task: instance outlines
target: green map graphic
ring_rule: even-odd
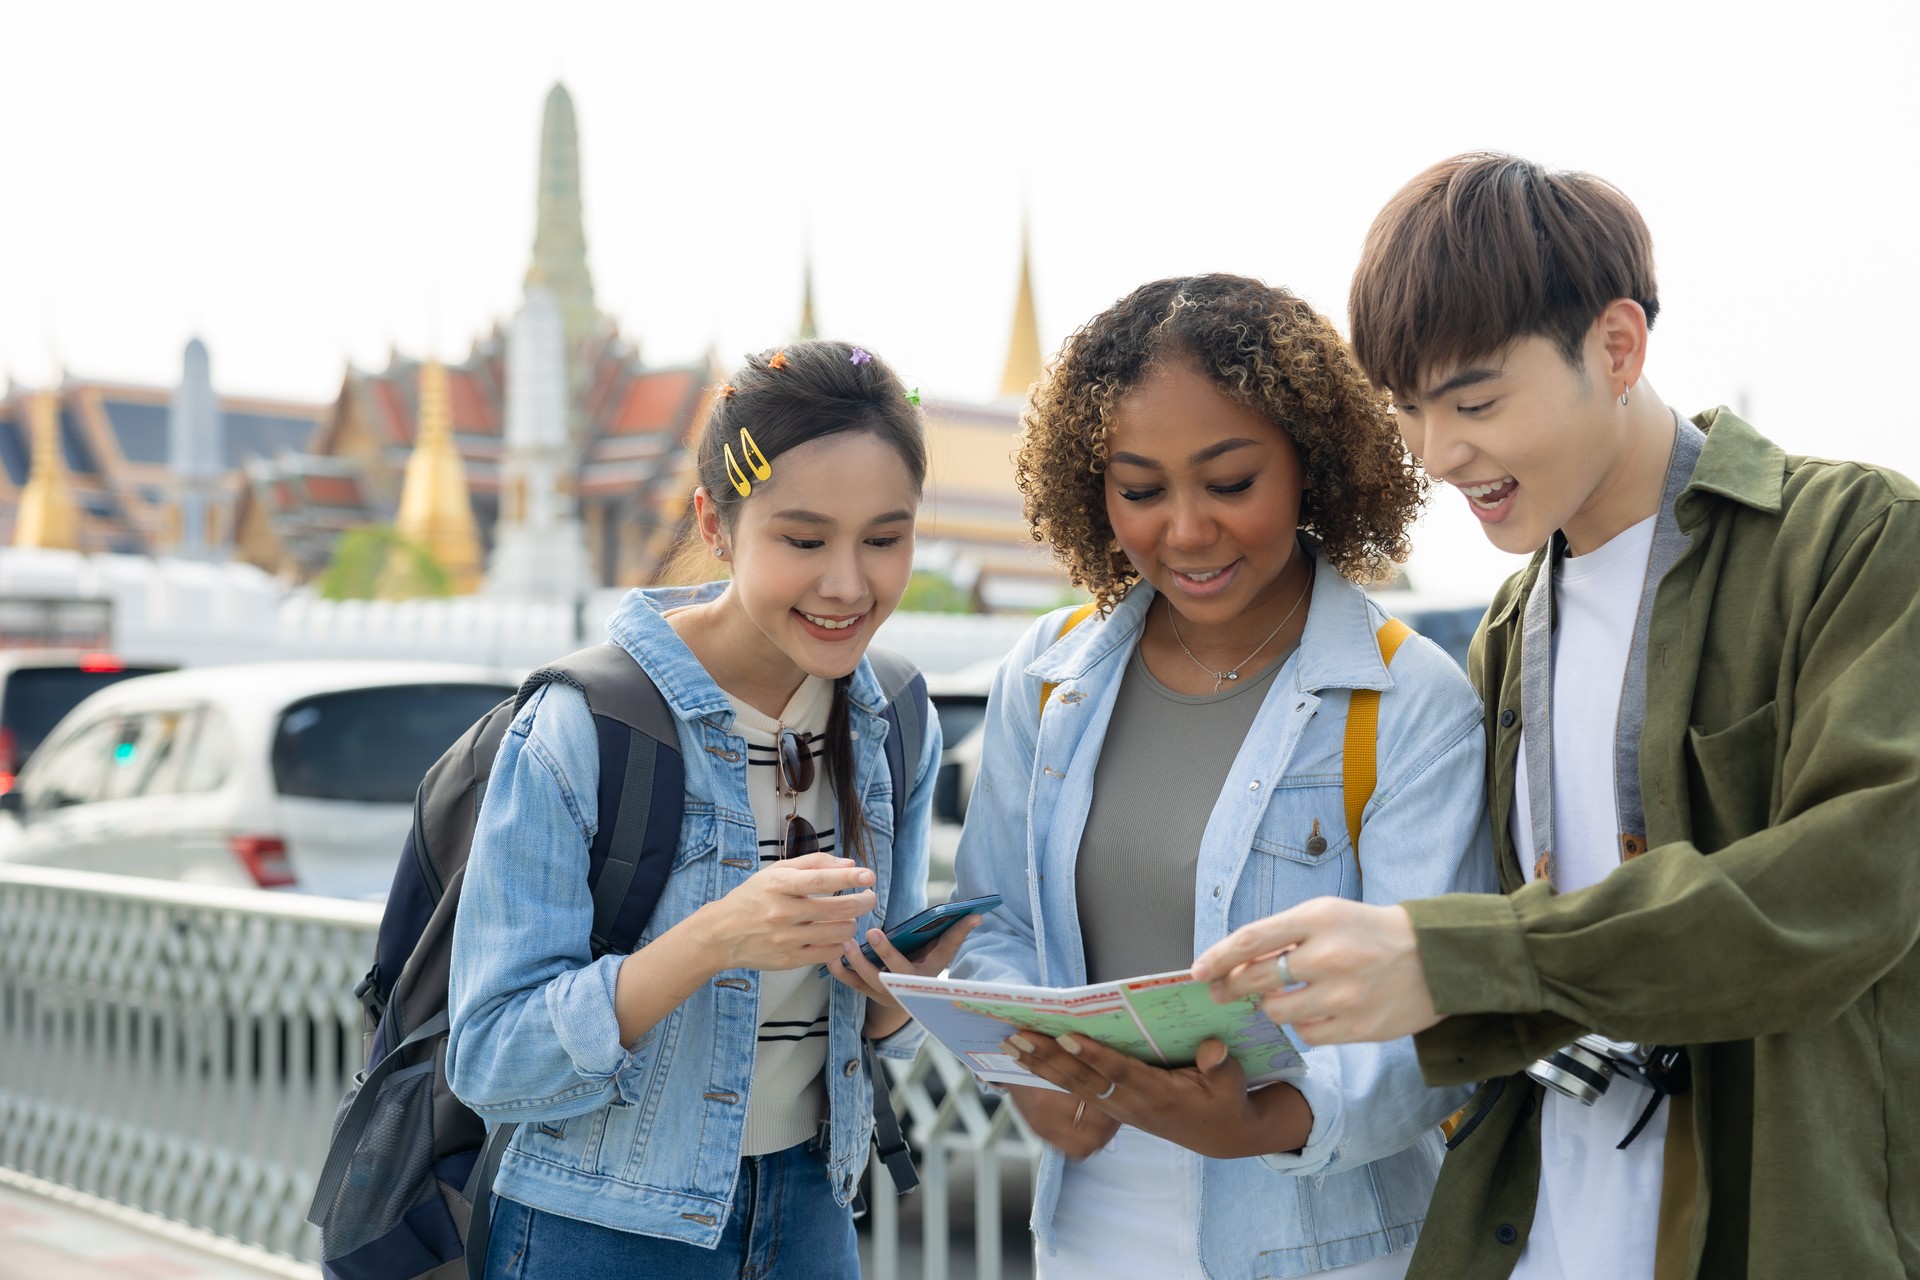
[[[1095,1040],[1141,1061],[1178,1067],[1193,1065],[1200,1044],[1211,1037],[1221,1039],[1252,1081],[1269,1077],[1296,1065],[1299,1051],[1284,1031],[1273,1023],[1251,998],[1226,1005],[1214,1004],[1205,983],[1186,982],[1127,992],[1127,998],[1153,1038],[1150,1044],[1131,1015],[1120,1007],[1079,1014],[1039,1011],[1022,1002],[976,997],[954,1000],[957,1007],[1007,1024],[1054,1036],[1069,1032]]]

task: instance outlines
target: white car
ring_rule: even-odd
[[[414,793],[424,772],[475,720],[517,687],[512,675],[492,668],[438,663],[315,661],[200,668],[127,680],[89,696],[59,723],[0,802],[0,859],[188,882],[278,889],[349,898],[377,898],[387,892],[411,818]]]

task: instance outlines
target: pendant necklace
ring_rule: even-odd
[[[1189,658],[1215,681],[1213,693],[1217,694],[1225,683],[1237,681],[1241,669],[1258,656],[1291,619],[1304,601],[1312,586],[1315,571],[1310,562],[1308,581],[1287,613],[1256,649],[1238,664],[1223,671],[1215,671],[1197,657],[1185,644],[1178,631],[1176,614],[1169,597],[1167,601],[1170,626],[1177,644]]]

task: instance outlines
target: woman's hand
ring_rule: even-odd
[[[865,1031],[868,1038],[881,1039],[907,1023],[907,1013],[879,979],[882,968],[867,960],[858,943],[850,939],[842,947],[840,957],[827,965],[834,978],[862,993],[869,1001]],[[880,928],[869,929],[866,936],[888,972],[926,977],[938,975],[948,967],[964,939],[983,919],[975,913],[950,928],[911,959],[896,949]]]
[[[695,917],[716,972],[732,968],[784,970],[833,961],[854,934],[857,920],[875,906],[874,873],[849,859],[816,852],[765,867],[721,898],[700,908]]]
[[[1230,1159],[1301,1150],[1312,1129],[1312,1112],[1297,1089],[1282,1082],[1248,1092],[1243,1069],[1217,1038],[1202,1043],[1194,1067],[1169,1069],[1148,1065],[1082,1036],[1067,1034],[1056,1039],[1023,1029],[1001,1045],[1024,1068],[1061,1087],[1087,1106],[1082,1128],[1097,1111],[1118,1124],[1123,1122],[1211,1158]]]
[[[1102,1110],[1067,1093],[1033,1086],[1006,1085],[1009,1097],[1035,1134],[1073,1160],[1083,1160],[1105,1146],[1117,1133],[1121,1122]]]

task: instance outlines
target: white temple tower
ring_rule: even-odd
[[[568,426],[568,378],[564,321],[555,294],[540,283],[530,284],[510,328],[507,353],[505,451],[501,475],[501,503],[485,590],[491,596],[564,602],[578,601],[595,586],[572,490],[577,462]]]
[[[206,346],[196,337],[185,348],[181,379],[171,399],[168,423],[168,465],[177,490],[178,533],[172,553],[183,558],[224,561],[231,555],[232,519],[222,481],[227,471],[224,420],[210,377],[210,361]]]

